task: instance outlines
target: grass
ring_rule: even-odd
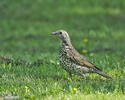
[[[94,99],[99,100],[118,100],[116,99],[123,100],[125,99],[125,50],[124,45],[125,41],[124,36],[125,38],[125,22],[124,14],[125,8],[125,2],[122,0],[113,0],[113,2],[96,0],[92,1],[91,0],[83,1],[78,0],[66,1],[68,0],[58,1],[54,2],[50,0],[42,1],[44,0],[23,0],[19,1],[13,0],[4,0],[0,2],[1,13],[0,20],[0,60],[0,99],[9,96],[19,96],[19,100],[26,99],[30,99],[34,100],[39,99],[52,100],[81,100],[79,99],[92,100]],[[51,32],[59,29],[64,29],[68,31],[71,37],[72,43],[77,50],[82,54],[86,56],[91,61],[109,75],[113,77],[113,80],[107,80],[99,75],[93,74],[86,74],[87,80],[85,81],[79,76],[73,75],[73,80],[71,81],[68,77],[67,73],[58,63],[58,50],[60,42],[55,37],[50,35]],[[89,40],[86,43],[82,40],[87,39]],[[85,54],[82,53],[83,50],[86,50]]]

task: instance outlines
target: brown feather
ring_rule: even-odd
[[[78,65],[90,68],[97,70],[101,70],[97,67],[95,67],[95,65],[91,63],[91,62],[87,60],[87,58],[79,54],[72,46],[68,46],[66,49],[69,57],[71,58],[69,59],[73,61],[73,62],[78,64]],[[68,48],[68,49],[67,50],[67,48]]]

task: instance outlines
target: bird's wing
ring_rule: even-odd
[[[89,61],[83,56],[78,53],[74,48],[68,48],[67,51],[69,58],[70,56],[70,60],[71,60],[75,63],[82,66],[90,68],[97,70],[101,70]]]

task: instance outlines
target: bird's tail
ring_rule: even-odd
[[[109,79],[111,79],[113,78],[99,70],[95,72],[102,76]]]

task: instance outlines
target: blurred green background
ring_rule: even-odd
[[[30,68],[24,67],[25,63],[19,66],[11,65],[12,69],[8,69],[8,65],[1,67],[0,78],[0,91],[0,96],[4,96],[4,94],[19,95],[22,93],[21,97],[23,98],[27,97],[31,99],[32,97],[34,98],[51,95],[63,93],[63,91],[56,92],[56,88],[59,86],[63,89],[70,92],[70,88],[77,87],[80,93],[84,90],[87,94],[91,94],[88,89],[93,93],[100,91],[107,91],[113,93],[117,90],[116,94],[119,94],[119,91],[122,91],[120,95],[124,94],[125,88],[124,80],[125,72],[125,0],[1,0],[0,3],[0,58],[1,66],[9,60],[10,65],[13,61],[19,63],[23,63],[23,59],[27,63],[32,63],[39,59],[37,63],[45,60],[46,61],[52,63],[49,65],[46,63],[39,66],[35,65]],[[63,77],[67,78],[67,73],[57,64],[58,60],[58,52],[60,41],[55,37],[51,35],[51,32],[62,29],[66,30],[69,34],[71,38],[72,43],[77,50],[95,64],[105,72],[116,79],[113,81],[108,81],[98,80],[98,76],[87,76],[88,81],[82,84],[79,83],[83,80],[77,81],[80,77],[75,76],[73,82],[76,84],[71,84],[72,82],[67,83],[67,80],[64,80]],[[21,87],[29,84],[30,88],[34,87],[36,90],[36,92],[30,90],[29,94],[24,93]],[[29,83],[26,79],[31,76],[34,78],[28,79],[34,83]],[[14,92],[14,87],[20,92]],[[46,84],[45,88],[38,88]],[[84,41],[86,38],[88,41],[86,44]],[[82,52],[84,50],[88,51],[86,53]],[[97,83],[99,87],[95,87],[96,83]],[[56,81],[54,77],[58,77]],[[40,84],[33,85],[38,82]],[[45,79],[49,76],[50,79]],[[58,85],[54,86],[56,82]],[[55,93],[51,93],[53,89],[54,92]],[[78,99],[77,95],[75,100]],[[107,98],[104,95],[103,98]],[[58,100],[58,97],[54,98]],[[5,84],[9,83],[8,86]],[[44,82],[42,80],[47,80]],[[91,82],[91,80],[95,82]],[[67,98],[67,94],[65,98]],[[86,87],[82,86],[85,85]],[[19,61],[16,60],[19,59]],[[95,81],[93,79],[94,77]],[[21,81],[24,80],[24,82]],[[48,88],[48,90],[45,89]],[[111,100],[111,98],[108,99]]]
[[[125,23],[125,18],[124,14],[125,10],[125,1],[123,0],[118,0],[120,1],[114,0],[113,1],[105,0],[106,1],[98,0],[63,0],[64,1],[58,0],[53,1],[51,0],[2,0],[4,1],[0,1],[0,10],[1,8],[0,17],[0,38],[1,44],[0,48],[2,53],[11,55],[28,53],[28,54],[32,53],[33,55],[45,53],[53,53],[57,52],[58,48],[57,48],[59,43],[54,38],[50,36],[51,32],[56,30],[63,29],[69,32],[72,41],[74,45],[79,51],[82,50],[83,46],[83,42],[81,41],[85,38],[88,38],[90,42],[88,45],[88,49],[93,50],[91,49],[110,48],[118,49],[120,51],[124,51],[124,46],[120,43],[124,43],[125,41],[124,36],[125,38],[125,27],[124,29]]]

